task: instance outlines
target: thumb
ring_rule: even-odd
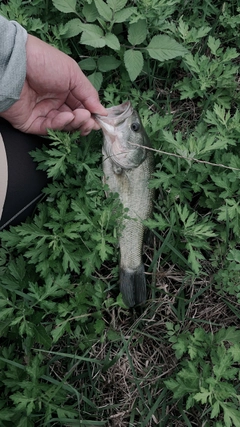
[[[96,113],[102,115],[107,115],[107,111],[100,102],[98,93],[91,83],[79,67],[77,65],[77,70],[75,69],[75,79],[71,92],[74,98],[78,100],[84,108],[85,108],[91,113]]]
[[[105,107],[101,104],[99,99],[98,94],[93,94],[95,95],[90,95],[81,101],[84,107],[92,113],[102,115],[106,115],[108,114]]]

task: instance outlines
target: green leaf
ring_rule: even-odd
[[[81,37],[81,43],[87,45],[97,48],[100,48],[105,46],[106,42],[105,42],[103,30],[98,26],[93,24],[87,24],[84,26],[84,30]]]
[[[19,412],[21,411],[22,412],[26,411],[27,415],[30,415],[32,412],[35,406],[35,400],[32,396],[32,398],[26,396],[21,392],[16,392],[16,393],[11,395],[11,400],[16,404],[16,408]]]
[[[79,34],[84,30],[84,23],[83,25],[79,18],[75,18],[70,20],[65,24],[65,32],[63,36],[63,38],[70,38],[75,36]]]
[[[120,332],[117,331],[113,329],[109,329],[107,332],[107,339],[110,341],[119,341],[121,340],[121,336]]]
[[[240,345],[237,343],[233,345],[229,350],[229,352],[232,356],[234,362],[238,362],[239,364],[240,360]]]
[[[103,56],[98,59],[98,68],[101,72],[105,72],[113,70],[119,67],[121,63],[121,61],[117,59],[113,56],[109,55],[110,56],[105,55],[107,56]]]
[[[217,401],[212,405],[212,409],[210,417],[211,419],[217,417],[219,415],[220,409],[220,405],[218,401]]]
[[[183,21],[183,17],[181,16],[178,23],[178,30],[184,40],[187,38],[189,31],[189,27],[188,23],[187,23]]]
[[[65,332],[69,330],[69,324],[68,320],[67,320],[58,324],[51,332],[51,334],[53,338],[53,343],[56,343],[59,339]]]
[[[98,11],[94,3],[90,3],[92,4],[84,4],[83,8],[82,9],[83,14],[85,18],[88,23],[96,21],[99,15]]]
[[[195,403],[194,399],[192,395],[190,395],[187,399],[186,405],[186,409],[188,410],[195,405]]]
[[[169,389],[173,392],[174,398],[178,399],[179,398],[183,397],[185,395],[189,395],[189,393],[196,393],[196,392],[199,388],[199,377],[197,369],[194,365],[188,362],[186,366],[188,366],[187,367],[181,370],[177,375],[177,379],[170,378],[169,380],[164,381],[164,383],[168,389]]]
[[[102,17],[107,21],[111,21],[112,19],[112,11],[110,7],[102,0],[94,0],[95,5],[101,17]]]
[[[49,349],[51,346],[52,341],[51,338],[45,329],[41,324],[37,325],[38,326],[33,325],[34,336],[36,340],[36,342],[43,345],[45,347],[43,348]]]
[[[95,70],[97,66],[97,65],[96,61],[92,58],[86,58],[79,62],[79,65],[82,70],[91,71]]]
[[[124,8],[128,0],[108,0],[107,2],[110,7],[115,11],[118,11]]]
[[[188,51],[181,45],[173,39],[170,37],[166,35],[157,35],[152,38],[152,39],[146,49],[151,57],[152,58],[156,59],[162,62],[166,60],[172,59],[180,56],[180,57],[185,55]]]
[[[62,262],[63,268],[65,272],[70,268],[70,270],[75,271],[73,272],[79,273],[79,255],[78,251],[73,252],[71,246],[66,244],[64,244],[63,246],[62,244],[63,253],[63,257]]]
[[[96,245],[96,250],[100,251],[99,252],[100,257],[102,262],[103,262],[108,258],[108,254],[112,254],[113,252],[112,247],[106,243],[105,239],[102,238],[100,242]]]
[[[94,325],[94,327],[96,334],[100,334],[98,335],[102,334],[105,328],[105,324],[104,320],[100,319],[97,319]]]
[[[226,427],[230,427],[232,426],[232,422],[235,427],[240,427],[240,411],[234,408],[232,404],[230,403],[225,403],[221,402],[220,404],[222,407],[224,411],[224,419],[225,425]]]
[[[208,401],[209,396],[210,398],[211,392],[203,387],[200,387],[201,392],[197,393],[193,396],[194,398],[197,402],[201,402],[202,404],[206,404]]]
[[[187,350],[188,348],[188,340],[186,335],[182,334],[179,338],[178,336],[178,340],[175,344],[174,343],[172,347],[175,351],[175,354],[177,359],[180,359]]]
[[[96,72],[92,73],[92,74],[88,76],[89,81],[90,81],[98,92],[101,87],[103,79],[102,73],[100,72]]]
[[[240,340],[240,330],[239,330],[234,327],[230,327],[226,328],[222,328],[216,333],[214,338],[216,343],[220,343],[224,341],[227,341],[233,343],[238,343]]]
[[[168,389],[172,391],[174,393],[179,387],[179,382],[172,378],[168,379],[170,380],[165,380],[164,383]]]
[[[229,261],[233,261],[240,264],[240,250],[233,248],[235,249],[230,250],[228,256],[227,254],[227,258]]]
[[[209,136],[208,140],[205,146],[201,151],[200,153],[201,155],[206,153],[210,151],[220,150],[226,148],[227,143],[229,143],[230,142],[223,139],[222,140],[220,139],[216,141],[216,137],[215,135],[211,137]]]
[[[3,321],[8,318],[12,315],[13,315],[14,309],[13,307],[9,307],[7,308],[2,309],[1,307],[0,316],[0,320]]]
[[[118,39],[117,36],[111,33],[107,33],[105,36],[105,42],[107,46],[116,51],[120,50],[120,44]]]
[[[9,266],[9,270],[14,278],[18,280],[16,281],[21,281],[24,279],[26,272],[26,263],[22,255],[21,255],[10,263]]]
[[[119,304],[119,307],[126,309],[128,309],[128,305],[127,307],[123,300],[122,293],[121,293],[117,296],[116,303],[118,306]]]
[[[34,425],[30,419],[30,417],[26,416],[22,416],[19,420],[16,425],[16,427],[34,427]]]
[[[53,0],[53,5],[60,11],[64,13],[69,13],[76,12],[76,0]]]
[[[204,258],[200,252],[194,249],[192,244],[188,243],[186,246],[189,251],[188,261],[194,273],[199,274],[199,273],[201,266],[198,260],[203,260]]]
[[[136,51],[131,49],[124,52],[124,60],[125,66],[128,72],[131,81],[134,81],[141,72],[143,67],[144,62],[142,53],[140,51]]]
[[[227,126],[228,123],[230,118],[230,112],[228,111],[226,111],[226,109],[220,105],[216,103],[214,105],[214,111],[216,115],[220,121],[224,126]]]
[[[9,408],[10,407],[2,408],[1,406],[0,413],[0,420],[3,421],[11,421],[12,417],[12,413],[10,413]],[[7,405],[5,401],[6,407]],[[2,426],[4,425],[3,423]]]
[[[145,41],[147,34],[147,29],[146,20],[141,19],[135,23],[129,25],[128,32],[128,41],[133,45],[141,44],[144,40]]]
[[[239,52],[236,48],[232,48],[228,47],[225,52],[223,58],[223,59],[225,63],[231,61],[231,60],[239,57]],[[234,70],[233,66],[232,69],[233,70]]]
[[[133,13],[135,9],[136,8],[130,7],[127,8],[119,11],[114,14],[114,22],[119,23],[126,22],[130,17]]]
[[[215,39],[214,37],[210,36],[208,38],[208,46],[210,49],[212,53],[212,54],[217,55],[217,51],[219,48],[221,44],[221,43],[220,39]]]

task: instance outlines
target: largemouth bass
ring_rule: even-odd
[[[143,220],[148,218],[152,209],[152,192],[148,187],[148,183],[153,167],[153,156],[151,151],[145,148],[150,146],[149,139],[144,129],[138,114],[132,107],[129,101],[117,106],[107,108],[108,116],[95,115],[95,119],[102,129],[104,137],[103,147],[102,151],[103,155],[103,169],[106,183],[107,183],[111,192],[118,193],[120,200],[124,207],[128,209],[127,214],[128,218],[123,218],[120,228],[119,247],[120,245],[120,288],[125,304],[130,307],[142,303],[146,300],[146,282],[143,262],[142,261],[142,250],[144,230]]]

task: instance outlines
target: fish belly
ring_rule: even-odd
[[[120,253],[120,290],[122,293],[125,304],[130,307],[141,303],[146,300],[146,284],[144,268],[142,261],[142,251],[144,228],[142,221],[148,218],[152,209],[152,191],[147,187],[151,172],[151,163],[150,154],[142,164],[136,168],[129,170],[122,169],[120,173],[113,172],[116,170],[111,159],[104,155],[103,167],[105,178],[111,192],[118,193],[123,206],[128,209],[127,214],[128,218],[124,218],[120,226],[120,235],[119,239]]]

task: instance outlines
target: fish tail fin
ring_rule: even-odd
[[[120,275],[120,290],[122,294],[124,303],[129,307],[140,304],[146,301],[146,282],[143,263],[136,269],[125,269],[121,268]]]

